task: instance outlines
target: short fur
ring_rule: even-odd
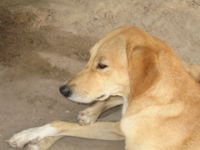
[[[200,150],[200,85],[195,81],[199,81],[200,76],[200,67],[188,64],[180,60],[169,46],[164,42],[135,27],[126,26],[117,29],[110,33],[96,44],[91,50],[91,56],[89,61],[84,69],[66,84],[73,90],[73,94],[68,99],[79,102],[88,103],[95,101],[100,101],[79,114],[80,123],[89,125],[85,126],[81,126],[75,123],[71,123],[58,121],[50,123],[44,126],[30,129],[15,134],[9,141],[10,145],[14,147],[24,147],[26,144],[28,149],[45,150],[62,136],[73,136],[86,138],[110,140],[120,140],[125,139],[127,150]],[[115,99],[111,98],[105,101],[109,96],[121,96],[123,100],[123,113],[120,122],[98,122],[94,123],[101,112],[107,109],[121,104],[122,102],[119,97]],[[108,67],[104,69],[98,69],[97,66],[100,63],[106,64]],[[40,132],[43,128],[46,132]]]

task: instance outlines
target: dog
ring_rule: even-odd
[[[189,64],[178,58],[172,49],[166,43],[136,27],[129,26],[125,26],[116,29],[107,35],[93,46],[90,51],[90,58],[85,68],[68,82],[59,88],[61,94],[68,99],[76,102],[85,103],[97,102],[90,107],[80,113],[78,117],[80,124],[60,121],[56,121],[42,126],[25,130],[16,134],[8,141],[11,146],[17,148],[25,147],[30,150],[46,150],[56,141],[64,136],[72,136],[92,139],[115,140],[125,140],[126,150],[200,150],[200,86],[198,82],[200,79],[200,66]],[[96,122],[96,119],[104,110],[123,104],[122,111],[122,119],[118,122]]]

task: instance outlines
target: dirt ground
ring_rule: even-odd
[[[136,0],[93,0],[89,1],[83,0],[1,0],[0,3],[0,150],[12,150],[5,141],[15,133],[23,129],[42,125],[49,122],[57,120],[63,120],[76,122],[78,112],[88,106],[74,103],[62,97],[58,91],[58,87],[82,68],[88,59],[88,51],[92,45],[106,33],[121,25],[135,25],[167,42],[176,50],[177,54],[185,60],[193,63],[200,64],[200,0]],[[63,139],[53,146],[50,150],[124,150],[124,142],[117,142],[81,139],[77,138],[68,137]],[[103,115],[100,120],[115,120],[119,119],[120,113],[117,108]]]

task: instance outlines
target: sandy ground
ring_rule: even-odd
[[[58,92],[58,88],[63,82],[67,80],[83,67],[88,58],[88,49],[104,34],[121,25],[135,25],[156,36],[168,42],[176,51],[178,55],[187,61],[200,64],[200,0],[147,0],[101,0],[103,1],[95,0],[89,1],[81,0],[1,0],[0,3],[0,150],[12,150],[4,141],[20,130],[41,125],[56,120],[77,121],[77,112],[88,106],[74,103],[62,97]],[[67,137],[63,139],[53,146],[50,150],[124,150],[124,142],[117,142],[83,139]],[[115,120],[119,119],[119,107],[110,112],[103,115],[100,120]]]

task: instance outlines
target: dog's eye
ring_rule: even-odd
[[[97,66],[97,69],[104,69],[108,67],[107,65],[99,63]]]

